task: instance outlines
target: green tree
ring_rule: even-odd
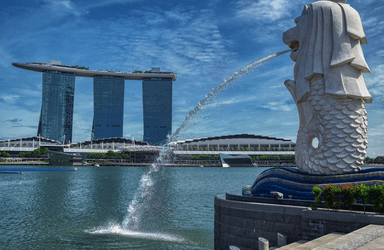
[[[110,149],[107,153],[107,157],[110,158],[115,158],[116,154],[112,151]]]
[[[380,186],[374,185],[374,186],[370,186],[370,190],[369,193],[371,198],[372,196],[372,204],[374,205],[373,210],[374,208],[374,211],[378,212],[383,215],[384,211],[384,185],[378,185]]]
[[[10,157],[10,154],[6,152],[0,152],[0,157]]]

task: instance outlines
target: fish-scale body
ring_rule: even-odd
[[[321,77],[313,80],[310,84],[311,91],[304,108],[299,107],[300,123],[296,145],[296,163],[299,170],[310,174],[327,175],[341,174],[361,170],[367,147],[367,119],[364,99],[343,98],[333,95],[324,94],[324,79]],[[318,138],[318,145],[316,148],[311,144],[314,138]],[[312,113],[312,117],[308,118],[308,113]],[[306,117],[302,112],[307,112]]]

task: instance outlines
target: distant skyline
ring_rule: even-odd
[[[31,136],[36,136],[42,100],[42,74],[13,67],[12,62],[48,62],[58,59],[62,64],[86,66],[93,70],[145,71],[158,66],[163,71],[177,72],[177,79],[173,85],[173,132],[179,127],[187,114],[208,92],[244,66],[277,52],[288,49],[282,41],[282,33],[294,25],[294,19],[301,14],[304,5],[313,1],[266,0],[242,1],[225,0],[187,1],[113,0],[108,1],[62,0],[1,1],[0,6],[0,87],[0,139],[10,139]],[[288,91],[283,84],[286,79],[293,79],[293,64],[288,54],[284,54],[255,69],[245,76],[234,81],[199,115],[193,120],[193,124],[180,134],[180,139],[245,133],[296,139],[299,122],[296,107]],[[373,72],[364,74],[369,91],[373,97],[373,103],[366,105],[368,113],[368,157],[384,156],[384,47],[382,42],[384,31],[384,2],[380,0],[346,0],[361,15],[368,42],[363,48],[366,60]],[[93,78],[76,77],[74,103],[73,142],[89,140],[91,136],[93,115]],[[141,81],[127,81],[125,86],[124,125],[123,136],[143,140],[143,110]]]

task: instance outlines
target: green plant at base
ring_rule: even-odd
[[[369,195],[371,198],[372,196],[372,201],[371,201],[374,206],[373,208],[375,212],[382,214],[384,213],[384,185],[376,186],[375,184],[374,186],[370,186]]]
[[[322,190],[318,187],[317,186],[313,186],[312,194],[315,196],[315,202],[317,203],[310,206],[312,210],[317,210],[318,208],[318,204],[321,204],[321,196]]]
[[[344,186],[340,187],[334,186],[330,184],[326,186],[323,190],[316,186],[313,187],[312,194],[314,194],[316,203],[319,204],[321,203],[321,193],[325,203],[326,207],[330,209],[336,209],[336,211],[340,208],[343,200],[343,204],[345,208],[349,208],[350,212],[352,210],[352,206],[356,201],[360,199],[363,203],[364,213],[366,212],[366,204],[373,204],[373,210],[381,214],[384,214],[384,184],[382,185],[367,186],[363,184],[357,186],[349,185]],[[317,210],[317,205],[311,205],[312,210]]]
[[[352,206],[355,203],[357,195],[357,188],[351,185],[345,185],[347,186],[342,186],[341,190],[342,196],[343,194],[344,206],[347,207],[351,212]]]
[[[328,185],[323,189],[323,198],[325,202],[326,207],[330,209],[334,209],[337,210],[340,208],[341,204],[341,202],[340,197],[342,193],[341,192],[341,188],[331,185],[332,184]]]
[[[316,203],[319,204],[321,203],[321,195],[322,191],[321,188],[320,188],[316,186],[314,186],[312,192],[313,195],[314,193]]]
[[[363,184],[356,186],[357,190],[357,197],[361,199],[363,204],[364,214],[366,210],[366,204],[368,204],[370,199],[370,187]]]
[[[317,210],[318,208],[318,206],[316,205],[310,205],[311,210]]]

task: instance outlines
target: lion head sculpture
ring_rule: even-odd
[[[364,57],[361,45],[367,43],[360,16],[356,10],[342,0],[336,1],[318,1],[305,6],[301,16],[295,19],[296,26],[283,33],[283,42],[292,48],[291,59],[296,62],[294,70],[296,102],[300,102],[305,101],[310,90],[308,82],[318,74],[324,77],[326,94],[341,96],[347,98],[355,98],[362,99],[367,103],[371,103],[372,99],[367,89],[362,72],[371,72]]]

